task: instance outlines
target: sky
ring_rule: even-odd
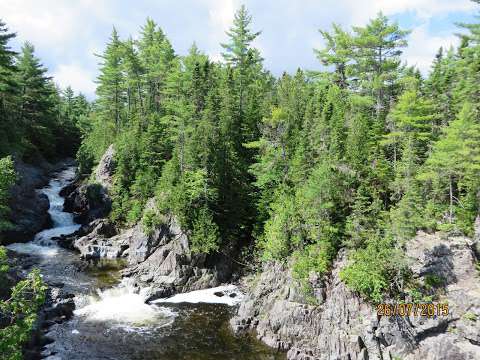
[[[469,0],[245,0],[73,0],[0,0],[0,17],[17,36],[11,46],[17,51],[26,39],[34,44],[37,53],[53,78],[63,88],[69,85],[77,92],[81,92],[91,99],[95,97],[95,79],[98,74],[98,58],[94,54],[102,54],[114,25],[122,38],[135,37],[148,16],[158,23],[168,36],[178,54],[184,55],[193,42],[214,60],[221,60],[221,43],[227,40],[225,32],[231,25],[234,13],[244,3],[253,17],[252,30],[263,32],[254,44],[262,53],[265,67],[278,76],[284,71],[292,72],[299,68],[318,71],[321,67],[312,49],[322,47],[322,38],[318,30],[328,30],[335,21],[347,29],[353,26],[363,26],[380,11],[389,16],[403,28],[411,30],[408,47],[402,56],[408,64],[417,66],[424,74],[428,73],[432,59],[440,46],[456,46],[459,41],[455,35],[459,30],[454,23],[473,21],[479,9],[477,5]]]

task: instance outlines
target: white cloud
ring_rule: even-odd
[[[413,13],[422,20],[426,20],[436,16],[446,14],[450,12],[465,12],[472,11],[475,7],[474,3],[469,0],[372,0],[368,1],[346,0],[342,0],[344,7],[348,9],[348,13],[353,24],[360,24],[365,22],[370,18],[374,16],[380,11],[387,15],[394,15],[409,12]]]
[[[206,2],[209,9],[209,18],[212,26],[219,31],[225,32],[231,25],[233,21],[235,11],[238,9],[239,3],[237,0],[209,0]]]
[[[99,61],[91,53],[101,53],[109,36],[112,25],[116,25],[122,37],[135,34],[147,16],[151,16],[165,29],[176,49],[185,52],[194,39],[213,60],[221,60],[221,43],[227,40],[226,32],[231,26],[235,12],[243,2],[253,15],[252,30],[264,30],[261,36],[255,41],[254,46],[260,49],[266,65],[278,76],[283,70],[294,71],[297,67],[312,68],[319,66],[312,51],[312,47],[320,47],[321,37],[317,32],[318,28],[329,29],[331,22],[339,22],[347,29],[352,25],[363,25],[379,11],[405,19],[414,27],[404,57],[411,64],[415,64],[425,73],[439,46],[456,44],[455,36],[434,33],[432,20],[454,13],[473,14],[476,5],[469,0],[308,0],[299,1],[281,0],[183,0],[172,2],[165,0],[137,0],[134,5],[126,1],[104,0],[0,0],[0,16],[11,30],[17,32],[20,41],[29,40],[36,46],[38,55],[44,64],[52,69],[56,79],[62,86],[70,84],[74,89],[93,96],[95,69]]]
[[[431,64],[434,57],[440,47],[448,48],[451,46],[456,46],[460,43],[458,37],[452,34],[441,36],[443,35],[433,35],[428,32],[426,23],[414,29],[410,35],[409,42],[409,47],[404,52],[403,56],[405,60],[407,60],[409,65],[414,65],[420,69],[422,73],[426,74],[430,69]]]
[[[48,0],[37,1],[33,0],[2,0],[0,4],[0,13],[3,19],[7,21],[8,26],[14,31],[18,32],[18,36],[23,40],[27,39],[35,44],[39,46],[46,46],[55,45],[59,47],[69,42],[82,35],[90,18],[103,14],[103,7],[96,4],[91,0],[64,1]]]
[[[87,96],[87,97],[92,98],[95,92],[96,85],[93,81],[95,75],[90,71],[77,64],[60,64],[55,70],[52,75],[54,77],[54,81],[62,88],[67,88],[65,87],[70,86],[76,91],[81,92]]]

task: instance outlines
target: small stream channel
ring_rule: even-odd
[[[95,263],[87,263],[80,260],[78,254],[60,247],[55,242],[54,238],[64,234],[70,234],[78,229],[80,225],[74,223],[72,214],[63,212],[64,199],[59,195],[61,189],[73,180],[76,168],[71,167],[56,174],[46,188],[39,190],[48,196],[50,203],[49,212],[53,222],[53,227],[38,233],[32,241],[24,244],[14,244],[7,246],[10,250],[33,257],[34,266],[40,269],[43,279],[52,286],[60,287],[66,292],[74,294],[76,309],[72,320],[50,326],[47,336],[55,340],[42,349],[42,357],[51,360],[141,359],[176,360],[284,360],[286,355],[278,353],[262,344],[252,336],[235,337],[229,327],[228,322],[234,311],[234,307],[224,304],[179,302],[175,303],[163,302],[156,304],[145,304],[143,294],[134,291],[125,281],[121,281],[119,271],[123,265],[120,261],[99,261]],[[197,295],[193,292],[190,296],[194,302]]]

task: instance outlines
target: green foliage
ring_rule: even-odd
[[[190,237],[190,245],[193,252],[204,253],[208,253],[218,249],[219,234],[218,227],[214,221],[210,211],[207,207],[203,207],[198,210],[194,218],[191,236]]]
[[[471,321],[472,322],[476,322],[478,319],[477,315],[471,312],[466,312],[462,317],[467,320]]]
[[[187,56],[177,57],[163,31],[148,18],[138,41],[122,40],[115,29],[101,58],[97,92],[98,98],[88,126],[81,126],[86,129],[77,157],[80,172],[85,174],[91,171],[109,145],[114,143],[116,168],[113,188],[111,192],[113,200],[111,218],[120,224],[127,225],[137,222],[143,215],[143,209],[148,199],[156,195],[161,215],[176,217],[186,231],[191,231],[193,247],[199,251],[213,252],[221,245],[248,239],[255,212],[249,167],[254,161],[256,150],[243,145],[256,138],[258,132],[257,123],[264,116],[267,106],[263,100],[270,85],[268,76],[264,73],[258,52],[249,45],[257,35],[249,30],[250,17],[243,7],[238,13],[232,29],[228,32],[231,43],[225,46],[229,66],[211,63],[193,44]]]
[[[2,355],[2,359],[15,360],[19,360],[23,358],[22,351],[22,347],[29,338],[32,328],[36,320],[39,307],[44,303],[45,299],[46,286],[43,282],[38,270],[34,270],[28,274],[26,279],[19,282],[12,287],[9,292],[9,297],[5,299],[0,299],[0,317],[4,320],[6,325],[0,327],[0,352]],[[3,247],[0,247],[0,283],[5,284],[5,274],[8,270],[5,251]]]
[[[11,157],[7,157],[0,159],[0,231],[2,231],[10,228],[11,225],[7,217],[9,213],[9,208],[7,203],[9,198],[9,191],[11,187],[15,182],[17,177]]]
[[[153,209],[149,209],[145,211],[144,212],[142,216],[142,227],[144,232],[149,236],[153,233],[154,230],[158,228],[162,225],[166,223],[166,221],[165,217],[157,212],[157,211]]]
[[[329,269],[335,253],[335,250],[331,248],[331,244],[326,244],[320,247],[315,244],[307,245],[303,251],[293,253],[293,258],[294,260],[292,270],[293,273],[296,278],[304,282],[307,280],[311,272],[314,272],[320,274],[325,274]]]
[[[439,225],[446,224],[450,229],[454,223],[466,233],[471,233],[471,228],[477,209],[476,195],[480,188],[478,177],[480,169],[480,157],[478,144],[480,143],[480,126],[475,119],[475,114],[471,104],[465,103],[458,117],[445,128],[440,138],[435,144],[432,152],[426,162],[424,168],[419,177],[430,190],[429,199],[432,203],[435,218],[439,219]]]
[[[365,248],[360,249],[353,253],[350,264],[343,269],[340,274],[342,280],[350,287],[366,298],[376,303],[380,303],[384,298],[385,294],[393,292],[408,274],[406,264],[402,257],[401,250],[395,247],[395,244],[392,238],[383,234],[376,234],[376,236],[368,240]]]
[[[438,275],[434,274],[428,274],[424,277],[424,281],[425,285],[427,288],[428,289],[436,288],[442,286],[446,283],[446,279],[445,279]]]

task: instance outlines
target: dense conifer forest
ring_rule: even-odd
[[[147,231],[173,215],[190,235],[192,250],[201,253],[236,253],[238,261],[254,272],[262,263],[273,260],[288,263],[307,294],[309,274],[327,275],[339,250],[348,248],[349,262],[340,275],[346,284],[374,304],[389,296],[422,295],[411,278],[404,248],[418,230],[473,234],[473,224],[479,210],[480,178],[480,24],[459,24],[461,43],[458,48],[440,48],[427,77],[401,59],[410,32],[380,13],[366,25],[347,29],[335,24],[319,33],[326,46],[314,51],[320,65],[313,71],[301,70],[275,78],[263,65],[262,54],[251,44],[262,33],[253,28],[248,10],[242,6],[237,12],[223,47],[223,61],[214,62],[193,43],[187,55],[178,55],[159,24],[148,18],[136,37],[124,37],[114,28],[103,53],[99,55],[100,65],[95,102],[89,103],[83,95],[56,88],[29,42],[16,54],[8,46],[13,35],[3,22],[0,26],[0,157],[0,229],[8,228],[8,189],[16,179],[11,156],[28,161],[76,156],[79,173],[87,180],[106,149],[114,143],[117,166],[114,181],[111,218],[118,226],[126,227],[140,222]],[[20,301],[20,308],[7,300],[0,307],[1,314],[8,313],[13,324],[27,331],[32,320],[16,316],[31,305]],[[1,328],[1,348],[18,346],[26,337],[13,341],[10,327]],[[40,294],[43,289],[37,274],[31,276]],[[155,198],[155,211],[145,205],[150,198]],[[21,289],[11,296],[22,296]]]

